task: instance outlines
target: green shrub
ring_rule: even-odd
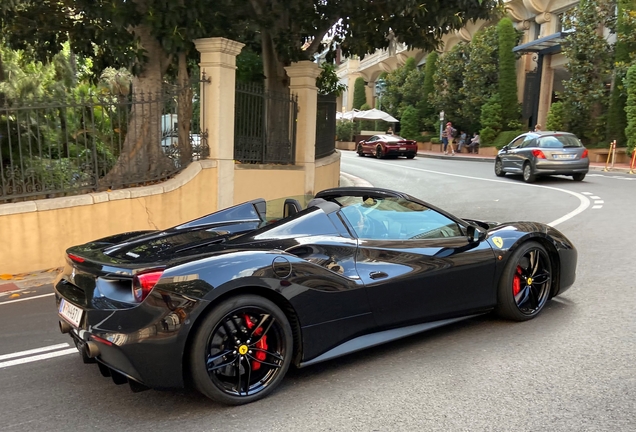
[[[433,144],[441,144],[441,141],[439,137],[432,137],[430,141]]]
[[[494,142],[498,134],[493,128],[489,127],[483,127],[480,132],[480,147],[486,147],[495,146]]]
[[[347,120],[339,120],[336,125],[336,135],[338,141],[350,142],[353,140],[354,128],[354,122]]]
[[[493,146],[499,149],[508,144],[515,138],[525,132],[521,130],[516,130],[514,131],[503,131],[499,133],[493,142]]]
[[[375,122],[371,120],[363,120],[361,121],[360,122],[360,130],[374,130],[375,128]],[[361,111],[371,110],[371,106],[365,103],[360,108]]]
[[[418,110],[412,106],[408,106],[403,112],[401,120],[401,131],[400,135],[407,139],[414,140],[418,141],[421,137],[418,126],[419,122]]]
[[[365,81],[361,76],[355,80],[354,86],[353,103],[353,108],[363,110],[362,106],[366,104]]]
[[[628,154],[631,154],[634,150],[636,146],[636,63],[629,68],[626,76],[627,98],[625,109],[627,121],[627,126],[625,130],[625,134],[627,138],[627,148]]]
[[[517,35],[510,18],[505,17],[498,23],[497,30],[499,42],[499,92],[501,99],[503,129],[511,129],[520,127],[519,119],[520,117],[520,108],[517,97],[517,85],[516,62],[515,54],[513,49],[517,43]]]
[[[551,106],[548,112],[546,125],[545,126],[545,130],[552,131],[564,131],[564,106],[562,102],[554,102]]]

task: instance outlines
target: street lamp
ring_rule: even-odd
[[[440,134],[439,138],[441,143],[443,131],[443,125],[445,116],[445,112],[442,110],[439,115],[440,125]]]

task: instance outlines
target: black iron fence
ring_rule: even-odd
[[[190,160],[206,157],[208,152],[206,133],[199,130],[197,117],[189,130],[179,131],[178,111],[187,119],[186,111],[178,110],[179,100],[186,100],[190,114],[198,103],[190,87],[166,89],[157,94],[141,94],[118,96],[88,93],[83,97],[69,96],[66,100],[22,101],[7,101],[0,108],[0,203],[85,193],[95,191],[149,184],[167,179],[185,167]]]
[[[288,93],[278,93],[266,91],[263,86],[255,84],[237,84],[235,99],[235,121],[234,156],[236,160],[244,163],[263,164],[267,163],[294,164],[296,143],[296,124],[298,108],[297,97]]]
[[[315,154],[315,158],[318,159],[329,155],[335,152],[336,132],[336,114],[337,110],[336,103],[336,95],[318,95],[317,110],[316,135]]]

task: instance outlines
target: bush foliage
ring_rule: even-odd
[[[421,140],[421,135],[419,129],[419,118],[418,111],[414,106],[409,106],[402,112],[401,129],[400,135],[404,138],[417,141]]]
[[[633,64],[628,70],[626,78],[627,96],[626,106],[625,110],[626,110],[627,125],[625,132],[627,139],[627,146],[629,154],[634,151],[636,144],[636,64]]]
[[[362,109],[361,107],[367,103],[366,99],[365,88],[365,81],[361,76],[355,80],[354,86],[353,103],[353,109]]]
[[[547,117],[547,122],[544,130],[557,131],[564,131],[564,106],[562,102],[556,102],[551,105]]]
[[[354,130],[354,122],[347,120],[339,120],[336,125],[336,137],[338,141],[350,142],[353,140]]]

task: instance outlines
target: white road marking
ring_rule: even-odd
[[[599,209],[603,207],[602,205],[596,205],[591,207],[593,208],[591,209]]]
[[[521,187],[529,187],[540,188],[558,191],[572,195],[576,197],[580,200],[579,206],[571,212],[547,224],[548,225],[554,227],[570,219],[586,210],[591,204],[589,199],[585,195],[560,188],[523,183],[516,183],[503,180],[487,179],[458,174],[454,174],[429,170],[407,166],[388,163],[383,162],[382,165],[389,165],[403,169],[407,169],[435,174],[474,180],[501,183]]]
[[[587,195],[593,195],[593,193],[589,192],[582,192],[582,194]]]
[[[604,204],[604,201],[599,199],[598,199],[594,201],[594,204]]]
[[[71,354],[77,354],[78,350],[74,347],[60,351],[56,351],[44,354],[21,358],[4,362],[0,362],[0,368],[3,368],[21,364],[24,364],[37,361],[53,358]]]
[[[46,294],[35,296],[22,298],[0,302],[0,306],[3,305],[12,303],[19,302],[36,299],[46,297],[52,296],[55,294],[53,293],[48,293],[50,294]]]
[[[598,196],[590,196],[591,199],[596,199],[594,200],[599,199],[601,198]]]
[[[20,357],[29,355],[34,354],[42,353],[47,351],[51,351],[63,348],[69,347],[69,343],[62,343],[60,344],[54,345],[22,351],[8,354],[0,355],[0,360],[6,360],[12,358]]]

